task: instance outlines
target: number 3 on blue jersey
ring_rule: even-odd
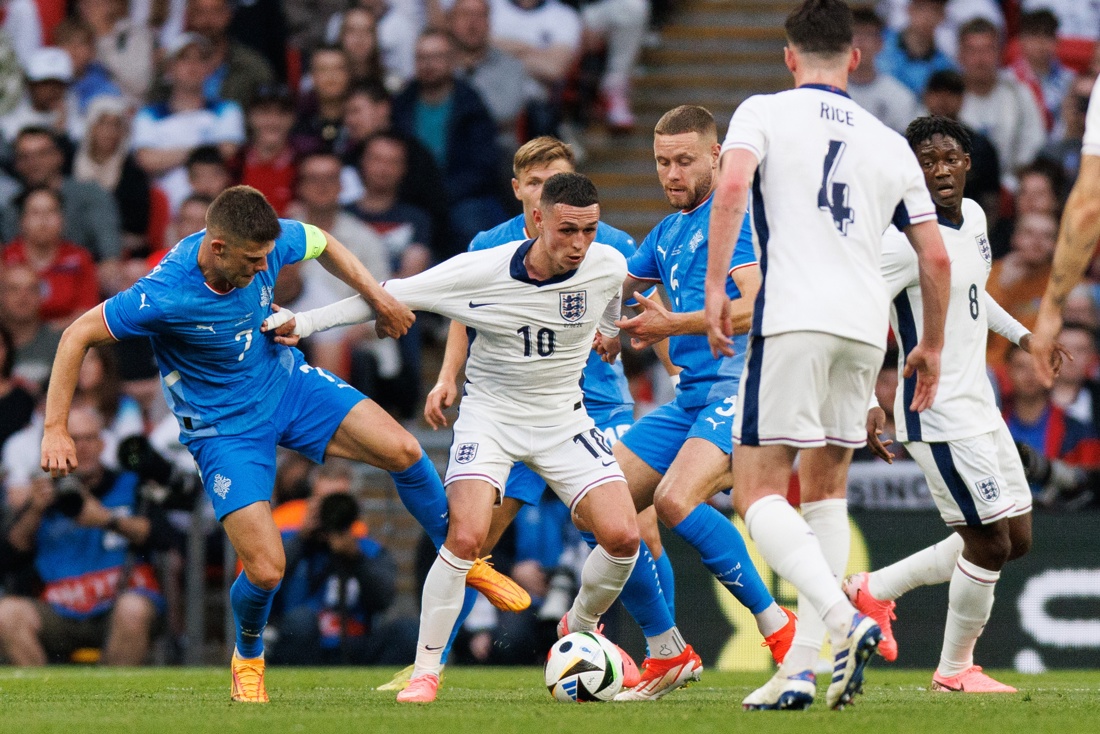
[[[854,221],[854,211],[848,206],[849,196],[849,188],[848,184],[833,181],[838,166],[846,145],[843,141],[832,140],[829,144],[829,148],[824,161],[822,182],[818,194],[818,205],[819,209],[830,213],[839,232],[843,235],[847,235],[848,224]]]

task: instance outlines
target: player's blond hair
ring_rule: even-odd
[[[706,108],[696,105],[681,105],[666,112],[659,120],[654,129],[654,135],[675,135],[693,132],[698,133],[700,137],[710,137],[717,138],[717,126],[712,113]]]
[[[575,156],[571,146],[552,136],[540,136],[529,141],[519,148],[513,157],[513,172],[517,179],[522,172],[536,166],[545,166],[557,160],[566,160],[571,167],[575,167]]]

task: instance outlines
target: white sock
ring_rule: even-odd
[[[910,591],[921,586],[936,585],[950,581],[963,547],[963,538],[955,532],[939,543],[915,553],[891,565],[870,573],[868,583],[868,590],[875,599],[886,601],[895,600]]]
[[[850,547],[850,529],[846,499],[841,498],[802,503],[801,515],[817,537],[824,557],[838,585],[847,565]],[[797,631],[785,661],[785,669],[792,672],[800,672],[804,670],[813,670],[819,657],[827,630],[823,621],[807,597],[800,592],[798,611],[799,619]]]
[[[676,626],[663,633],[652,637],[646,637],[650,657],[662,659],[674,658],[684,652],[687,644]]]
[[[613,557],[601,546],[597,546],[590,554],[582,569],[581,576],[581,587],[568,614],[567,622],[570,632],[575,632],[595,629],[600,618],[618,597],[632,571],[638,556],[637,550],[631,557],[623,558]]]
[[[813,531],[806,522],[784,497],[772,495],[754,502],[745,514],[746,527],[768,565],[781,577],[792,583],[800,593],[805,595],[811,609],[816,609],[833,636],[843,642],[855,611],[837,583]]]
[[[973,665],[973,653],[976,642],[988,621],[994,600],[994,588],[1001,572],[981,568],[960,556],[950,580],[949,593],[949,605],[943,645],[938,671],[942,676],[952,677],[963,672]]]
[[[785,611],[777,603],[773,601],[769,607],[754,616],[759,631],[762,636],[767,637],[782,629],[788,623],[789,618]]]
[[[474,562],[461,559],[442,546],[426,578],[422,595],[422,607],[418,640],[413,677],[427,673],[438,675],[442,669],[441,656],[463,605],[466,574]]]

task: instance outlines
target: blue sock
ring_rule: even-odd
[[[641,628],[646,637],[658,636],[676,626],[665,600],[654,560],[644,541],[640,545],[638,559],[620,594],[620,598],[624,606]],[[582,531],[581,536],[592,549],[597,545],[594,534]]]
[[[477,598],[478,592],[474,588],[466,587],[463,605],[441,656],[441,663],[446,664],[451,650],[455,640],[462,626],[470,614]]]
[[[735,527],[720,511],[703,502],[698,506],[680,523],[672,529],[699,552],[703,563],[727,589],[753,614],[757,614],[768,608],[774,601],[751,561],[743,539]]]
[[[269,591],[257,587],[248,579],[245,573],[241,571],[230,590],[230,600],[236,624],[236,647],[239,655],[244,658],[256,658],[263,654],[264,650],[262,635],[267,623],[273,599],[279,587]]]
[[[675,621],[675,580],[672,565],[667,552],[664,552],[660,558],[655,558],[654,560],[664,600],[668,608],[669,616]]]
[[[421,458],[409,468],[401,472],[394,472],[390,474],[394,481],[399,497],[404,505],[426,532],[437,550],[441,547],[446,538],[448,523],[447,515],[448,509],[446,494],[440,477],[434,466],[426,454],[422,453]]]

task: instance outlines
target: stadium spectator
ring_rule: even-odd
[[[1068,416],[1065,411],[1051,401],[1051,391],[1040,383],[1033,358],[1016,345],[1012,345],[1007,356],[1007,369],[1009,392],[1004,412],[1007,425],[1014,440],[1018,443],[1027,445],[1047,458],[1060,460],[1069,465],[1084,468],[1095,468],[1100,465],[1100,443],[1091,427]],[[1032,484],[1033,493],[1040,489]]]
[[[85,181],[78,181],[64,173],[65,156],[58,137],[48,129],[31,127],[21,131],[14,141],[14,169],[22,188],[48,187],[58,192],[62,198],[64,218],[64,238],[88,250],[97,262],[112,261],[119,257],[122,247],[119,215],[117,205],[111,195],[97,184]],[[19,214],[16,207],[9,201],[0,210],[0,234],[4,241],[9,241],[17,235],[19,227]]]
[[[631,77],[638,59],[649,21],[651,9],[649,0],[596,0],[582,6],[581,13],[584,45],[589,51],[602,45],[606,46],[606,65],[600,84],[600,89],[607,107],[607,124],[613,130],[630,130],[634,124],[634,117],[630,107],[630,93]]]
[[[77,151],[73,166],[73,179],[94,184],[113,195],[121,219],[120,225],[124,251],[136,251],[143,247],[150,220],[151,193],[148,176],[138,164],[129,147],[130,117],[128,104],[120,97],[103,96],[92,101],[87,112],[87,132]]]
[[[95,35],[90,25],[77,17],[64,19],[54,30],[54,40],[58,47],[67,53],[72,65],[72,83],[70,89],[75,96],[80,114],[86,115],[90,103],[95,97],[104,95],[116,97],[122,94],[121,90],[113,80],[110,71],[96,59]]]
[[[189,155],[185,165],[188,186],[187,197],[193,194],[206,197],[212,200],[233,183],[233,176],[228,164],[218,148],[214,146],[204,145],[196,148]]]
[[[342,13],[348,6],[347,0],[284,0],[282,4],[287,26],[289,45],[307,57],[315,47],[325,42],[327,28],[332,18]]]
[[[1001,166],[997,152],[989,138],[963,123],[964,128],[971,135],[971,168],[966,177],[965,196],[980,203],[990,223],[996,222],[1000,207],[1001,191]],[[958,121],[963,102],[965,87],[961,76],[953,70],[944,70],[935,73],[929,78],[923,98],[925,107],[931,115],[939,115]]]
[[[130,17],[126,0],[78,0],[75,4],[77,14],[91,27],[94,37],[96,59],[107,68],[115,82],[119,85],[129,101],[136,104],[143,102],[151,87],[154,73],[153,58],[155,43],[152,31],[146,26]]]
[[[355,171],[358,167],[365,141],[376,133],[389,130],[391,126],[392,101],[386,89],[380,84],[370,83],[355,86],[350,90],[345,107],[343,121],[344,134],[338,144],[335,152],[339,154],[355,180],[344,182],[345,187],[350,187],[346,192],[345,202],[358,198],[361,193],[361,184]],[[360,191],[352,191],[353,187],[358,187]],[[431,155],[424,150],[425,155]]]
[[[305,157],[300,161],[294,217],[329,232],[363,263],[377,280],[384,281],[390,277],[389,253],[379,235],[360,219],[341,209],[339,201],[342,162],[334,154],[316,153]],[[307,261],[297,265],[283,267],[277,288],[289,272],[298,271],[301,279],[301,291],[296,300],[284,304],[296,311],[312,309],[355,295],[355,290],[331,274],[315,261]],[[317,333],[308,340],[309,363],[346,379],[350,379],[349,355],[354,347],[363,340],[364,330],[356,327],[347,327]],[[369,348],[379,363],[386,359],[393,361],[399,360],[393,340],[378,340],[369,342]],[[391,377],[395,369],[387,370]]]
[[[1084,71],[1092,59],[1100,33],[1100,4],[1091,1],[1073,0],[1021,0],[1020,4],[1023,11],[1028,12],[1043,9],[1052,10],[1057,17],[1059,30],[1057,51],[1060,60],[1068,66],[1078,71]]]
[[[1073,359],[1063,360],[1061,368],[1055,377],[1051,397],[1052,403],[1065,411],[1068,416],[1091,427],[1094,432],[1100,430],[1100,384],[1097,380],[1098,358],[1095,333],[1092,327],[1070,321],[1064,325],[1057,339]]]
[[[382,63],[375,16],[368,10],[362,7],[352,7],[342,14],[338,40],[338,44],[344,51],[347,57],[352,85],[380,83],[395,89],[401,88],[401,80],[394,75],[388,75]]]
[[[43,284],[44,294],[40,307],[41,318],[63,328],[99,302],[99,291],[95,263],[86,249],[63,239],[63,215],[60,195],[52,189],[45,187],[30,188],[19,197],[20,225],[19,236],[5,247],[0,255],[0,261],[6,266],[27,264],[37,273]]]
[[[170,225],[167,240],[170,246],[187,236],[205,229],[205,218],[207,210],[214,199],[203,195],[191,194],[181,203]]]
[[[5,265],[0,271],[0,307],[4,314],[4,325],[13,339],[13,375],[36,394],[44,392],[62,332],[42,319],[40,315],[40,309],[42,288],[37,273],[28,265]]]
[[[79,104],[71,88],[73,77],[72,61],[62,48],[47,47],[36,50],[25,66],[26,93],[22,101],[11,111],[0,118],[0,131],[7,142],[13,141],[21,130],[30,127],[42,127],[50,129],[72,141],[79,140],[83,135],[83,117],[80,113]]]
[[[1042,113],[1032,94],[1009,71],[999,72],[999,64],[1002,52],[999,32],[993,24],[983,19],[976,19],[963,25],[959,32],[959,64],[965,87],[963,103],[958,119],[987,135],[997,150],[1002,169],[1002,181],[1011,191],[1015,183],[1012,173],[1033,160],[1046,141]]]
[[[951,58],[936,46],[936,29],[944,22],[947,0],[911,0],[908,6],[907,24],[900,30],[886,31],[882,50],[876,59],[878,70],[897,79],[915,95],[922,94],[929,78],[934,72],[954,68]]]
[[[1075,77],[1069,91],[1063,99],[1060,117],[1051,140],[1040,152],[1040,158],[1051,161],[1060,166],[1068,186],[1072,186],[1077,177],[1081,159],[1081,148],[1085,127],[1085,120],[1090,94],[1096,77],[1090,74],[1083,74]]]
[[[139,164],[172,199],[173,192],[187,191],[185,163],[193,150],[201,145],[216,145],[223,157],[229,159],[235,156],[245,137],[242,109],[233,101],[209,101],[204,92],[206,70],[210,62],[210,46],[203,37],[193,33],[179,35],[165,51],[170,92],[166,101],[144,107],[135,117],[132,144]]]
[[[23,98],[24,88],[24,72],[10,38],[0,30],[0,117],[9,113],[16,107]]]
[[[1050,275],[1058,224],[1053,215],[1033,213],[1019,217],[1011,240],[1011,249],[1008,255],[994,263],[987,284],[987,292],[1015,318],[1029,329],[1034,325],[1040,302]],[[995,366],[1003,363],[1009,342],[999,335],[989,334],[987,358],[990,364]]]
[[[393,84],[392,89],[398,89],[412,77],[414,72],[414,53],[417,37],[423,21],[412,13],[395,6],[394,0],[357,0],[354,5],[365,9],[377,19],[376,30],[387,85]],[[330,44],[338,41],[343,19],[343,12],[337,12],[330,16],[325,33],[325,40]]]
[[[1017,174],[1018,183],[1014,198],[1013,217],[1001,217],[988,230],[993,258],[998,259],[1004,256],[1010,249],[1011,235],[1019,217],[1029,214],[1044,214],[1058,218],[1063,194],[1064,184],[1059,167],[1049,162],[1040,160],[1021,169]]]
[[[495,147],[486,147],[483,142],[496,139],[496,126],[478,93],[467,83],[455,78],[455,49],[450,36],[441,32],[429,31],[421,36],[416,47],[416,78],[394,99],[392,115],[395,128],[405,134],[414,136],[429,149],[441,171],[450,212],[451,232],[457,245],[451,247],[460,251],[477,233],[497,225],[505,218],[505,212],[496,197],[499,187],[499,154]]]
[[[25,66],[29,61],[34,52],[43,46],[43,32],[42,19],[35,0],[8,0],[4,5],[4,14],[0,21],[0,27],[14,45],[20,63]]]
[[[498,141],[503,152],[509,159],[520,144],[518,125],[530,106],[541,103],[544,98],[544,91],[526,71],[518,59],[490,44],[490,0],[456,0],[448,15],[448,29],[453,39],[457,55],[457,74],[480,94],[498,128]]]
[[[280,216],[284,216],[293,197],[294,180],[297,174],[296,153],[290,142],[290,134],[295,118],[294,103],[286,88],[261,89],[249,106],[247,113],[249,142],[241,152],[239,182],[256,188],[262,192]]]
[[[1047,133],[1052,131],[1064,98],[1073,80],[1074,74],[1056,58],[1058,19],[1048,8],[1022,14],[1019,31],[1019,57],[1009,66],[1017,79],[1031,90],[1044,115]]]
[[[403,665],[412,661],[415,652],[417,625],[415,619],[404,617],[386,622],[381,617],[395,601],[397,565],[387,551],[367,534],[366,527],[359,519],[359,508],[352,494],[353,478],[350,464],[330,461],[316,471],[306,512],[299,529],[282,532],[286,551],[286,573],[275,601],[271,623],[278,631],[278,642],[271,648],[272,659],[284,664],[299,665],[347,664],[366,665]]]
[[[934,36],[936,45],[948,58],[955,59],[958,51],[958,29],[965,23],[976,18],[983,18],[991,22],[999,29],[1004,29],[1005,19],[1001,7],[1006,0],[949,0],[946,4],[944,18],[936,27]],[[879,0],[878,5],[880,14],[887,19],[887,24],[890,28],[903,29],[907,21],[907,13],[911,0]]]
[[[74,407],[68,422],[79,464],[73,475],[75,480],[59,486],[42,477],[35,482],[32,495],[7,532],[7,541],[14,550],[28,556],[45,587],[38,599],[10,595],[0,600],[0,645],[12,664],[25,666],[67,661],[77,648],[103,647],[102,662],[111,665],[140,665],[146,657],[153,629],[163,603],[152,567],[138,553],[155,536],[152,520],[137,513],[137,476],[130,473],[115,474],[100,464],[102,421],[93,409]]]
[[[917,115],[917,101],[912,92],[892,76],[878,71],[875,60],[884,47],[883,36],[885,26],[882,20],[872,8],[853,8],[853,46],[861,52],[861,63],[849,76],[848,93],[858,104],[900,134]]]
[[[1085,281],[1079,284],[1073,289],[1067,297],[1064,312],[1064,318],[1066,322],[1081,325],[1091,330],[1097,330],[1100,326],[1100,311],[1097,304],[1097,287],[1094,283]]]
[[[0,325],[0,449],[8,438],[28,424],[35,409],[35,399],[13,376],[15,353],[14,341],[11,334],[5,326]]]
[[[131,397],[123,393],[116,344],[91,348],[86,354],[79,371],[72,405],[84,405],[95,409],[104,422],[102,433],[104,444],[101,460],[104,465],[113,469],[118,467],[118,445],[126,437],[143,433],[145,428],[140,405]]]
[[[303,151],[322,150],[329,153],[335,150],[342,132],[344,108],[351,85],[350,63],[347,55],[339,46],[322,46],[315,50],[310,61],[310,70],[313,87],[300,101],[297,119],[292,136],[296,148]]]
[[[187,29],[205,38],[211,51],[207,59],[209,71],[202,88],[207,99],[232,101],[243,107],[247,106],[257,91],[262,87],[274,83],[275,79],[270,65],[259,53],[229,36],[228,31],[233,15],[229,0],[187,0]]]

